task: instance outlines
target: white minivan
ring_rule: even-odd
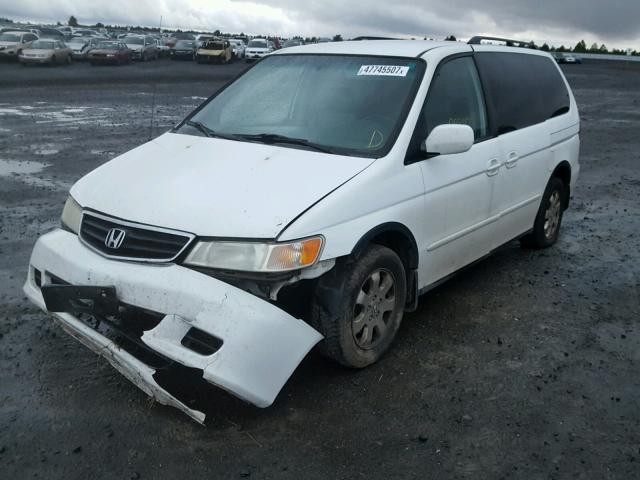
[[[554,245],[579,171],[579,115],[571,90],[551,55],[534,49],[485,45],[476,38],[471,44],[421,41],[350,41],[294,47],[269,55],[212,96],[171,131],[108,162],[76,182],[63,209],[60,228],[41,236],[34,247],[24,290],[32,301],[55,317],[66,331],[103,356],[145,392],[203,422],[204,413],[184,403],[189,393],[167,380],[172,371],[195,385],[206,381],[260,407],[269,406],[299,363],[316,343],[321,352],[345,366],[360,368],[377,361],[391,345],[405,311],[415,310],[419,295],[514,238],[535,249]]]

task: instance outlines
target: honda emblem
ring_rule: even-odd
[[[109,230],[104,243],[107,247],[111,249],[118,249],[122,244],[124,240],[126,233],[123,229],[113,228]]]

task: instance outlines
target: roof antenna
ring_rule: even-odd
[[[150,140],[154,139],[154,124],[155,108],[156,86],[156,82],[157,80],[154,75],[154,80],[152,86],[152,108],[150,122]],[[163,33],[162,32],[162,20],[163,18],[161,14],[160,18],[159,29],[159,34]]]

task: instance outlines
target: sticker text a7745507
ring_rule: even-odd
[[[357,74],[358,76],[365,75],[390,76],[398,76],[405,77],[409,70],[409,66],[379,65],[362,65],[359,70]]]

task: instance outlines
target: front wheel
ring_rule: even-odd
[[[533,230],[521,239],[521,244],[526,247],[531,248],[546,248],[556,243],[558,238],[564,210],[567,203],[567,189],[563,181],[557,177],[553,177],[549,181],[544,191],[539,209],[535,219]]]
[[[346,366],[354,368],[362,368],[374,363],[388,350],[399,328],[403,315],[406,298],[406,276],[403,264],[397,254],[389,248],[378,245],[371,245],[364,253],[352,261],[338,265],[330,272],[320,279],[312,302],[310,323],[326,338],[318,345],[322,354]]]

